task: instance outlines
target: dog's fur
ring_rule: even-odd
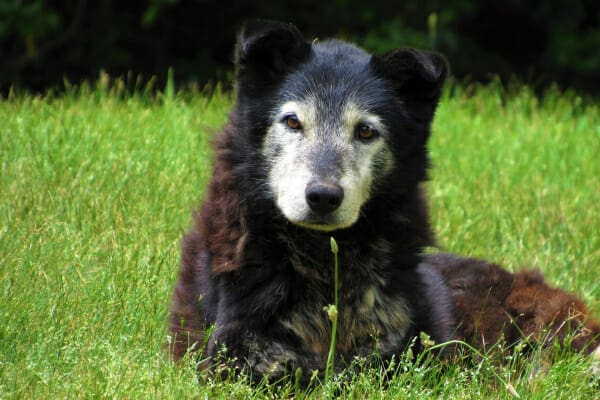
[[[539,332],[541,326],[568,317],[571,310],[586,313],[582,304],[572,296],[546,286],[539,277],[528,273],[514,276],[494,265],[440,255],[423,258],[423,248],[434,244],[421,187],[429,165],[426,147],[430,127],[448,68],[440,54],[401,48],[382,56],[372,56],[351,45],[339,41],[307,42],[293,25],[263,21],[246,24],[239,38],[236,53],[237,101],[217,142],[214,171],[204,203],[183,243],[182,265],[174,296],[171,318],[172,352],[178,359],[191,349],[200,350],[209,331],[201,365],[210,365],[222,354],[238,367],[249,370],[256,380],[265,375],[278,376],[299,367],[306,373],[324,368],[330,341],[330,322],[323,308],[333,302],[333,257],[328,246],[332,235],[339,244],[340,282],[336,357],[349,362],[355,356],[378,354],[385,359],[398,354],[423,330],[437,343],[459,337],[480,345],[497,340],[501,331],[509,341],[518,338],[511,329],[512,317],[522,322],[519,327],[526,334]],[[574,346],[581,348],[600,332],[597,325],[590,324],[591,333]],[[543,306],[538,297],[550,300],[556,296],[561,300],[554,308]],[[494,312],[477,306],[496,301]]]
[[[600,343],[600,324],[591,318],[585,304],[575,296],[562,290],[551,287],[545,282],[539,271],[527,270],[511,273],[494,264],[480,260],[459,257],[448,254],[434,254],[427,256],[418,269],[433,269],[442,274],[445,283],[451,291],[457,324],[455,338],[471,344],[481,350],[485,350],[500,343],[511,345],[518,343],[543,346],[557,342],[561,345],[567,345],[576,351],[592,352]]]

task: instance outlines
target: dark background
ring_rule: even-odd
[[[39,91],[63,88],[65,79],[73,83],[97,79],[102,69],[112,76],[123,76],[131,82],[140,76],[146,81],[155,75],[157,87],[162,88],[170,66],[174,69],[175,82],[181,87],[189,84],[201,87],[219,81],[229,82],[232,75],[231,61],[236,32],[244,19],[258,17],[293,22],[310,38],[334,36],[355,42],[371,51],[381,52],[403,45],[440,50],[448,57],[455,77],[461,80],[486,82],[496,74],[504,80],[515,78],[542,90],[551,82],[596,95],[600,93],[600,1],[592,0],[413,1],[337,0],[231,0],[161,0],[139,1],[109,0],[0,0],[0,93],[5,93],[11,86],[18,90]]]

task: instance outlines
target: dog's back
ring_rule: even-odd
[[[532,346],[545,347],[552,344],[556,341],[562,345],[566,345],[579,352],[591,353],[600,343],[600,325],[592,318],[583,302],[574,295],[563,290],[549,286],[539,272],[534,270],[525,270],[514,273],[510,273],[496,264],[477,259],[460,257],[448,254],[433,254],[427,256],[418,269],[423,270],[435,270],[441,274],[451,294],[455,311],[456,338],[472,344],[482,350],[504,343],[509,346],[523,341]]]

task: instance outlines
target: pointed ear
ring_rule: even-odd
[[[381,76],[390,81],[396,94],[403,100],[413,115],[419,119],[428,120],[432,118],[440,96],[448,71],[448,65],[444,57],[438,53],[407,48],[400,48],[380,56],[371,56],[371,67]]]
[[[303,37],[300,31],[292,24],[260,20],[253,20],[245,23],[238,37],[235,56],[238,83],[242,86],[249,85],[255,89],[271,85],[277,82],[277,78],[281,77],[295,66],[309,58],[311,46]]]

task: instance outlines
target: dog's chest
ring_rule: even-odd
[[[355,255],[351,253],[340,259],[338,291],[339,295],[337,319],[336,354],[349,361],[355,356],[369,356],[376,351],[383,356],[397,353],[404,344],[407,331],[411,323],[412,316],[409,304],[401,294],[389,290],[387,277],[381,275],[373,265],[385,266],[385,260]],[[324,308],[334,302],[334,288],[313,266],[303,263],[298,259],[294,259],[294,267],[302,276],[301,293],[297,293],[291,309],[280,320],[281,324],[294,333],[302,343],[303,350],[311,353],[319,360],[325,363],[331,340],[331,322]]]

